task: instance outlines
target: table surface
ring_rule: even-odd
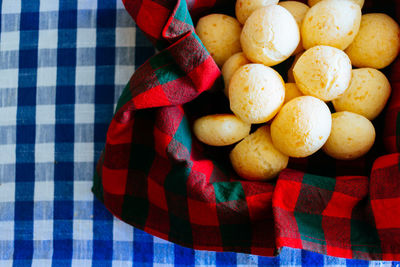
[[[0,42],[0,266],[148,266],[195,266],[336,266],[340,265],[359,266],[386,266],[399,265],[394,262],[370,262],[335,258],[295,249],[285,248],[278,257],[272,258],[236,253],[221,253],[188,249],[150,235],[126,224],[113,217],[91,193],[92,179],[95,163],[104,145],[106,132],[119,96],[134,70],[155,52],[153,48],[136,27],[119,0],[0,0],[1,27]]]

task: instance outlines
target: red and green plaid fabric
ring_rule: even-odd
[[[194,32],[191,14],[201,15],[205,11],[211,12],[216,4],[215,0],[201,1],[125,0],[125,5],[137,24],[161,51],[150,59],[135,72],[121,95],[115,114],[108,130],[105,148],[98,163],[93,188],[94,193],[115,216],[132,225],[154,235],[191,248],[209,250],[242,252],[268,256],[274,255],[284,246],[304,249],[339,257],[359,259],[400,260],[400,164],[398,151],[400,147],[400,62],[394,64],[391,79],[393,90],[391,101],[385,113],[375,121],[378,137],[375,147],[367,156],[355,161],[335,161],[320,153],[307,159],[291,160],[289,168],[283,171],[274,183],[264,182],[244,181],[235,174],[229,162],[228,153],[232,147],[220,148],[206,146],[193,137],[191,127],[194,119],[205,114],[229,111],[227,100],[223,95],[219,69]],[[388,6],[377,6],[378,10],[394,10],[395,1],[375,1]],[[375,8],[372,2],[366,1],[366,8]],[[228,5],[234,6],[234,1],[228,1]],[[390,154],[383,150],[385,144]]]

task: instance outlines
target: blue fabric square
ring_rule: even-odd
[[[216,266],[233,266],[237,264],[236,253],[227,252],[223,253],[218,253],[217,251],[216,256]]]
[[[80,162],[75,164],[74,173],[74,180],[77,181],[90,181],[92,180],[88,178],[91,177],[92,177],[94,173],[94,163],[92,162]]]
[[[58,143],[63,143],[67,142],[72,143],[74,142],[74,129],[73,124],[56,124],[55,129],[55,141]]]
[[[114,48],[106,47],[100,47],[102,48],[97,48],[96,53],[96,62],[97,66],[106,65],[114,66],[115,62],[115,50]]]
[[[61,9],[59,13],[59,17],[58,28],[63,29],[75,29],[77,25],[77,12],[75,8],[73,6],[71,9],[65,10]],[[73,2],[75,1],[70,1]]]
[[[58,49],[65,48],[76,48],[76,36],[77,34],[75,29],[58,29]]]
[[[57,239],[53,240],[53,259],[58,260],[68,260],[66,261],[62,261],[58,263],[60,265],[54,264],[57,266],[66,266],[70,265],[70,261],[72,258],[72,239]]]
[[[27,50],[20,50],[19,53],[19,68],[21,69],[25,68],[30,69],[35,69],[37,66],[38,59],[37,56],[37,50],[35,49],[29,49]]]
[[[38,30],[39,20],[39,13],[37,12],[24,12],[23,15],[20,20],[20,30],[23,31],[27,31],[31,30],[33,31]],[[23,8],[29,8],[25,5],[23,5]],[[27,3],[29,1],[23,1],[23,3]],[[33,10],[35,9],[30,9]]]
[[[24,163],[19,162],[20,160],[23,161],[22,156],[18,156],[18,152],[17,154],[18,161],[16,164],[15,169],[16,167],[15,178],[17,183],[22,182],[29,181],[33,181],[34,179],[33,175],[35,167],[35,164],[31,161]]]
[[[184,266],[194,266],[194,251],[195,250],[191,249],[177,245],[174,246],[175,264],[180,264]]]
[[[33,242],[30,240],[22,240],[18,239],[14,241],[14,255],[13,253],[14,260],[28,260],[32,259],[33,253]],[[20,265],[23,266],[23,265],[24,264]]]
[[[17,200],[15,203],[15,212],[14,217],[15,221],[25,221],[26,224],[32,224],[33,216],[33,201],[19,201],[18,199],[19,197],[27,199],[26,198],[26,197],[19,196],[18,198],[17,196]],[[30,229],[27,227],[20,227],[22,228],[17,231],[22,234],[23,231],[28,231],[29,233]],[[33,192],[26,193],[32,197],[33,196]],[[23,191],[20,191],[18,195],[22,194]],[[22,188],[25,186],[21,186]]]
[[[34,139],[35,133],[35,127],[36,111],[36,107],[34,106],[21,106],[21,104],[18,108],[18,113],[17,115],[19,119],[17,122],[18,124],[18,134],[21,135],[31,135]],[[25,141],[23,140],[32,140],[31,142],[27,141],[26,143],[34,143],[32,137],[30,139],[22,138],[21,136],[17,136],[19,144],[20,143]]]
[[[110,240],[93,240],[93,250],[94,254],[93,256],[93,260],[103,260],[101,261],[107,260],[111,260],[112,258],[113,246],[113,242],[110,238]]]
[[[53,238],[55,241],[58,240],[65,240],[72,239],[72,229],[73,225],[71,220],[58,219],[54,218],[53,231]],[[72,243],[67,243],[69,244],[64,244],[72,247]],[[64,247],[69,249],[64,251],[68,251],[71,249],[68,247]],[[62,244],[59,245],[62,246]]]
[[[73,180],[73,163],[71,162],[67,162],[57,161],[58,154],[56,154],[56,161],[54,167],[54,180],[57,181],[69,181]],[[66,156],[61,156],[59,157],[63,158]]]
[[[73,182],[71,181],[57,181],[55,185],[55,190],[54,194],[55,206],[57,203],[57,207],[64,208],[67,210],[70,210],[70,207],[74,207],[71,205],[74,203],[68,203],[73,201],[69,201],[69,200],[73,200]]]
[[[115,22],[116,14],[114,9],[114,12],[110,12],[110,10],[105,9],[107,4],[106,5],[105,0],[101,5],[98,1],[99,7],[97,14],[98,19],[97,22],[97,28],[101,29],[102,28],[115,28],[116,23]],[[99,9],[102,7],[104,7],[104,9]]]
[[[57,56],[58,62],[58,66],[62,66],[60,67],[67,66],[75,66],[76,62],[76,49],[72,48],[59,48],[58,51],[58,58]]]

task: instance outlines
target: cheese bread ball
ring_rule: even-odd
[[[399,26],[392,18],[385,14],[377,13],[372,13],[363,15],[361,21],[360,29],[356,37],[353,42],[345,51],[351,59],[353,66],[358,67],[368,67],[380,69],[384,68],[392,63],[399,53],[400,43],[399,35],[400,31]]]
[[[285,2],[280,2],[279,5],[283,7],[289,11],[292,14],[296,21],[299,27],[299,31],[301,28],[302,22],[305,16],[309,9],[307,5],[300,2],[294,1],[283,1]],[[302,44],[301,35],[300,37],[300,41],[296,49],[293,53],[293,54],[297,54],[303,51],[304,49]]]
[[[294,74],[293,76],[293,71],[294,67],[298,60],[304,52],[304,51],[297,54],[296,54],[293,62],[291,66],[288,71],[287,76],[288,82],[291,83],[295,83]]]
[[[232,114],[215,114],[201,117],[194,122],[194,133],[200,141],[209,145],[216,146],[221,146],[230,145],[237,142],[242,139],[248,135],[250,131],[251,125],[242,121]]]
[[[308,5],[311,7],[318,3],[319,2],[323,0],[308,0]],[[364,0],[349,0],[359,5],[360,7],[361,8],[362,8],[364,4]]]
[[[295,98],[284,105],[271,124],[271,135],[274,146],[283,153],[289,156],[298,158],[310,156],[322,147],[328,138],[331,130],[331,114],[329,108],[323,101],[311,96],[301,96],[296,98]]]
[[[367,119],[361,115],[345,111],[343,112],[339,112],[332,114],[332,129],[329,137],[322,150],[327,154],[336,159],[349,160],[357,158],[368,152],[374,143],[375,137],[375,130],[373,124]]]
[[[220,14],[212,14],[201,18],[198,22],[196,28],[196,32],[202,42],[206,48],[210,53],[217,65],[221,67],[228,58],[234,54],[241,51],[240,39],[240,35],[242,28],[239,22],[234,18],[226,15]]]
[[[239,67],[251,63],[245,56],[243,52],[239,52],[231,56],[224,64],[222,68],[222,74],[224,81],[225,87],[224,92],[227,97],[229,94],[229,84],[231,79],[233,75]]]
[[[273,69],[260,64],[248,64],[239,68],[234,74],[230,82],[229,89],[229,98],[231,110],[242,120],[248,123],[263,123],[271,119],[278,111],[284,101],[285,93],[285,87],[284,82],[280,75]]]
[[[343,51],[333,47],[327,46],[316,46],[303,53],[294,67],[293,72],[296,83],[302,94],[314,96],[325,101],[330,101],[342,95],[348,87],[350,83],[352,66],[348,56]]]
[[[301,91],[298,88],[295,83],[286,83],[285,86],[285,97],[284,104],[295,98],[303,95]]]
[[[360,27],[361,15],[362,17],[360,6],[348,0],[325,0],[312,7],[306,15],[302,23],[301,32],[303,43],[303,48],[308,49],[317,45],[326,45],[335,47],[342,50],[346,48],[352,43],[358,32]]]
[[[378,70],[370,68],[362,68],[360,69],[356,69],[352,71],[352,79],[349,87],[342,96],[332,101],[336,111],[350,111],[362,115],[371,121],[380,114],[387,102],[391,92],[391,87],[389,82],[383,73]]]
[[[237,0],[236,2],[235,9],[236,17],[241,24],[244,24],[248,17],[256,10],[262,7],[268,6],[269,5],[276,4],[280,1],[278,0]]]
[[[295,50],[299,43],[300,36],[299,29],[295,20],[288,10],[278,5],[270,5],[266,7],[258,9],[248,18],[243,28],[240,39],[243,51],[249,60],[256,63],[261,63],[267,66],[273,66],[287,59]]]
[[[273,178],[288,165],[288,156],[283,154],[273,146],[270,133],[270,128],[266,126],[261,127],[255,132],[247,137],[235,146],[235,148],[231,151],[230,156],[231,162],[237,174],[243,178],[250,180],[264,180]]]

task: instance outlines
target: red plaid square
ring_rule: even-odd
[[[161,35],[162,27],[166,22],[172,10],[167,9],[166,7],[161,5],[155,1],[149,0],[143,0],[139,11],[136,18],[136,22],[141,28],[144,32],[157,39],[160,39]]]
[[[154,147],[157,154],[165,158],[167,158],[167,153],[166,155],[167,148],[172,139],[172,137],[159,130],[157,127],[154,127],[154,132],[153,130],[155,146]]]
[[[374,212],[376,225],[378,229],[393,228],[400,228],[400,198],[395,198],[391,199],[379,199],[371,201],[373,212]]]
[[[217,226],[219,225],[216,207],[216,203],[210,203],[198,201],[190,198],[188,200],[188,205],[190,221],[191,223],[200,225],[209,226]]]
[[[327,254],[331,256],[337,257],[348,258],[352,258],[352,250],[349,248],[345,249],[345,248],[331,246],[327,245],[326,248]]]
[[[113,177],[113,179],[104,179],[102,180],[104,191],[105,191],[111,194],[122,195],[126,193],[126,186],[127,182],[128,170],[126,169],[108,169],[107,167],[103,165],[102,171],[102,175],[108,177]]]
[[[298,198],[301,188],[302,184],[298,182],[286,180],[279,180],[275,189],[273,199],[273,206],[275,207],[279,207],[282,209],[293,212],[295,209]]]
[[[138,95],[133,99],[133,103],[134,103],[136,109],[140,109],[152,107],[157,107],[170,105],[170,102],[166,96],[161,85],[152,88]]]
[[[359,199],[347,195],[339,192],[333,192],[333,194],[328,204],[322,213],[322,215],[340,218],[346,218],[350,219],[351,218],[352,210],[359,200]]]
[[[168,211],[167,203],[166,201],[164,188],[155,181],[149,177],[148,182],[148,189],[147,187],[149,201],[152,203],[156,206],[166,211]]]

